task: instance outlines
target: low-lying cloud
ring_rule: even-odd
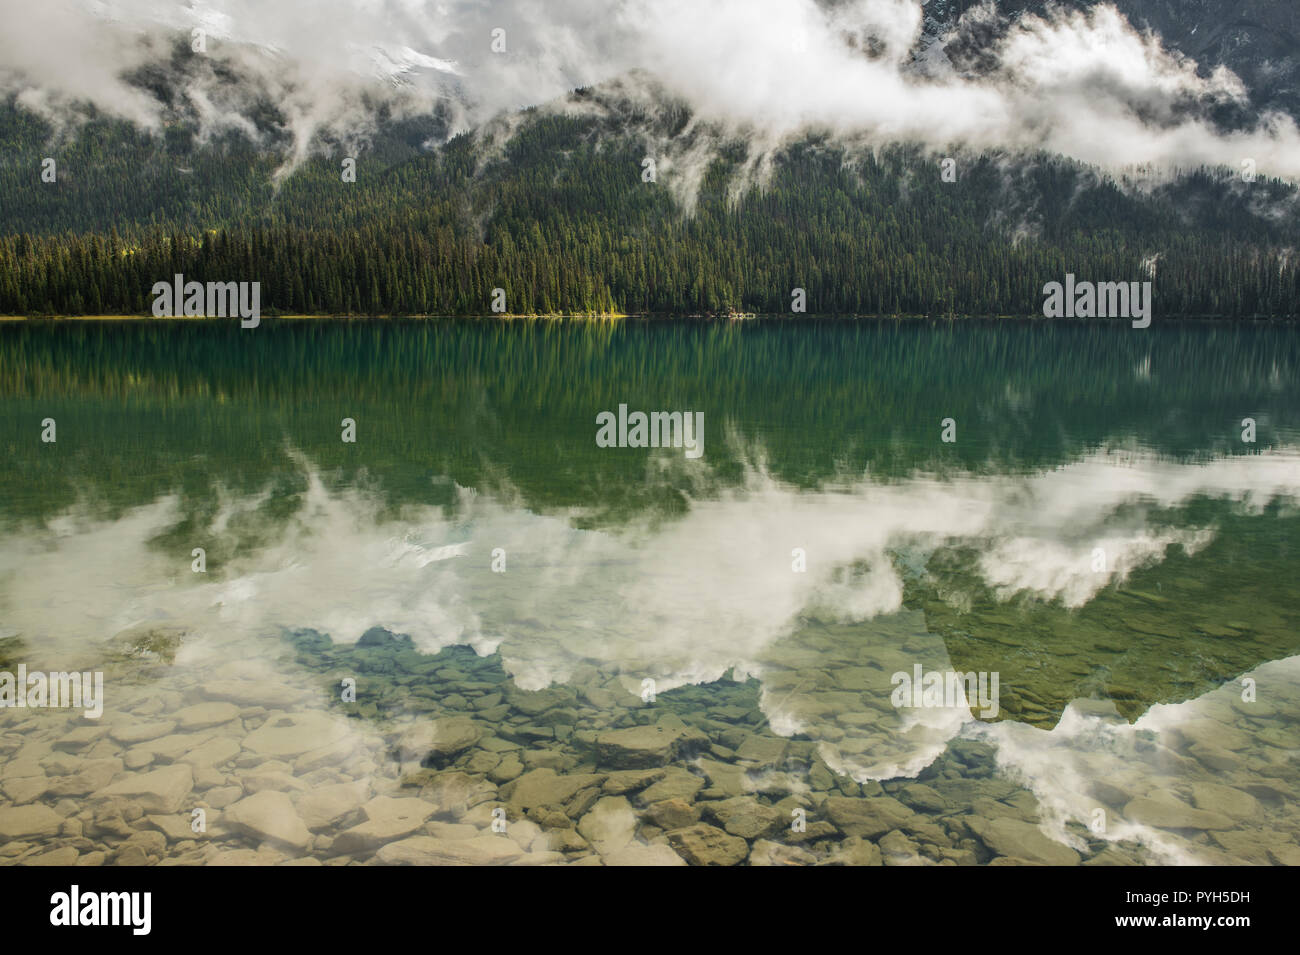
[[[697,120],[770,146],[815,129],[878,143],[909,140],[938,148],[1044,149],[1107,167],[1224,165],[1235,168],[1252,158],[1261,173],[1300,179],[1300,134],[1292,117],[1270,112],[1249,129],[1220,130],[1207,117],[1212,107],[1246,102],[1239,78],[1222,68],[1208,72],[1134,28],[1111,6],[1025,17],[995,32],[979,75],[958,71],[937,41],[923,36],[920,0],[636,0],[500,0],[318,0],[269,4],[245,0],[52,0],[8,10],[0,40],[0,88],[17,93],[22,104],[60,120],[82,102],[156,130],[168,117],[167,107],[129,78],[145,67],[184,62],[183,94],[206,133],[233,127],[257,135],[250,118],[260,101],[277,106],[293,139],[293,159],[304,156],[319,133],[364,138],[380,98],[399,114],[416,115],[439,109],[461,130],[508,110],[554,101],[576,87],[636,76],[650,104],[662,90],[689,103]],[[195,28],[207,34],[207,54],[188,53]],[[988,3],[965,16],[993,20],[1000,15]]]

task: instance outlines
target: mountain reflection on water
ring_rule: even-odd
[[[60,710],[5,710],[3,794],[12,809],[84,797],[81,824],[12,835],[0,857],[20,861],[51,852],[116,861],[130,840],[102,818],[120,799],[147,807],[123,825],[163,834],[138,840],[145,861],[758,863],[1209,862],[1294,863],[1297,859],[1297,556],[1292,547],[1300,485],[1296,348],[1287,329],[1240,326],[1130,330],[1099,326],[756,321],[741,327],[683,323],[269,323],[256,333],[162,322],[0,328],[0,418],[6,498],[0,505],[0,649],[6,667],[105,669],[108,701],[100,722]],[[596,415],[619,407],[704,412],[707,454],[596,447]],[[900,673],[996,675],[996,707],[958,695],[924,707],[898,706]],[[165,821],[201,803],[219,821],[199,839]],[[409,829],[391,819],[399,795],[427,814]],[[499,807],[509,820],[508,847],[490,827]],[[42,419],[57,419],[57,443],[40,442]],[[340,441],[342,418],[356,421],[357,442]]]

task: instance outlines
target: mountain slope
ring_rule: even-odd
[[[963,156],[956,182],[944,182],[938,159],[916,148],[856,149],[812,136],[776,152],[767,175],[755,177],[746,141],[706,141],[699,170],[668,162],[653,183],[642,179],[646,124],[663,125],[687,157],[701,132],[683,112],[638,116],[599,91],[581,91],[572,98],[588,107],[582,116],[534,110],[515,118],[507,136],[464,135],[439,146],[419,145],[421,130],[394,124],[357,158],[357,182],[343,182],[339,155],[310,159],[276,187],[270,178],[277,159],[238,138],[199,146],[178,130],[159,142],[112,121],[93,122],[62,149],[64,178],[51,185],[30,182],[45,140],[38,124],[11,104],[0,123],[9,138],[0,226],[0,313],[149,313],[151,286],[179,272],[193,279],[261,281],[264,309],[296,313],[484,313],[496,288],[505,289],[510,313],[643,312],[678,314],[790,311],[793,289],[805,289],[809,312],[852,314],[1037,314],[1044,284],[1074,273],[1094,281],[1144,281],[1157,262],[1158,310],[1162,315],[1296,315],[1297,273],[1288,251],[1300,240],[1294,217],[1275,213],[1296,203],[1292,186],[1262,180],[1248,186],[1225,173],[1196,172],[1167,183],[1117,183],[1077,164],[1051,157]],[[674,190],[674,177],[688,179],[694,204],[686,210]]]

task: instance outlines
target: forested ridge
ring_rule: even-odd
[[[1189,170],[1169,184],[1119,184],[1080,165],[1053,156],[957,156],[957,182],[943,181],[938,157],[904,146],[869,152],[813,136],[783,150],[766,179],[747,183],[747,144],[720,141],[692,190],[684,160],[663,162],[655,182],[641,181],[646,148],[634,123],[529,110],[506,138],[465,134],[437,144],[436,121],[388,123],[356,160],[356,182],[343,182],[339,144],[284,174],[283,155],[235,135],[200,144],[182,123],[156,137],[103,117],[61,134],[11,101],[0,110],[0,314],[150,314],[153,285],[178,273],[197,281],[259,281],[265,314],[484,314],[497,287],[505,290],[507,311],[513,314],[790,312],[792,289],[805,289],[809,314],[1041,315],[1044,284],[1074,273],[1080,280],[1122,282],[1153,279],[1156,317],[1293,317],[1300,313],[1300,276],[1290,251],[1297,243],[1295,188],[1272,180],[1244,183],[1225,170]],[[40,181],[43,157],[56,158],[57,181]],[[685,116],[658,119],[680,130]]]

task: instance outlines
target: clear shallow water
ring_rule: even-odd
[[[269,323],[256,331],[166,323],[0,326],[0,443],[5,448],[0,546],[0,624],[6,668],[105,670],[107,703],[98,722],[65,710],[1,710],[0,857],[14,861],[149,862],[793,863],[1296,862],[1298,661],[1295,533],[1300,485],[1298,355],[1291,328],[1190,326],[1141,332],[1092,325],[761,323]],[[704,411],[705,454],[597,447],[595,415],[616,408]],[[894,706],[895,673],[997,673],[997,706]],[[206,832],[186,832],[194,807],[208,811]],[[44,418],[57,420],[57,443],[40,442]],[[342,418],[356,420],[356,444],[340,441]],[[192,573],[192,548],[206,549],[206,573]],[[943,418],[955,419],[957,442],[940,441]],[[1241,442],[1244,417],[1256,420],[1257,442]],[[346,678],[357,680],[356,702],[339,699]]]

